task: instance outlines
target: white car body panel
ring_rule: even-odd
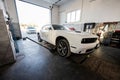
[[[51,44],[56,45],[56,41],[57,37],[61,36],[68,40],[70,47],[71,52],[79,54],[86,53],[86,50],[90,49],[95,48],[95,46],[99,43],[97,39],[96,42],[92,43],[90,43],[82,44],[81,42],[83,38],[97,38],[97,36],[89,33],[83,32],[79,33],[74,31],[62,30],[42,30],[40,31],[40,35],[42,39],[43,40],[44,40],[50,43]]]

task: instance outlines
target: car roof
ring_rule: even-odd
[[[50,26],[55,25],[61,25],[59,24],[47,24],[43,26],[45,26],[52,25]]]

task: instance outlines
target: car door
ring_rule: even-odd
[[[45,26],[44,26],[41,32],[42,36],[43,39],[48,42],[51,42],[51,39],[52,27],[49,25]]]
[[[45,38],[46,34],[45,36],[46,31],[47,30],[45,30],[47,26],[43,26],[41,30],[40,31],[40,35],[43,40],[45,40]]]

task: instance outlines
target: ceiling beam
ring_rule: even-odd
[[[42,7],[47,8],[49,9],[51,5],[52,6],[52,4],[50,4],[50,3],[43,0],[19,0],[25,2],[38,6]]]

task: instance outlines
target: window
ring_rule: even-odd
[[[67,22],[69,23],[71,18],[71,14],[69,12],[67,15]]]
[[[46,28],[46,26],[42,27],[42,30],[45,30]]]
[[[49,26],[45,26],[41,29],[44,30],[50,30],[53,29]]]
[[[80,12],[81,14],[80,10],[75,10],[77,11],[74,11],[67,13],[67,23],[80,21]]]
[[[76,21],[78,21],[80,20],[80,12],[81,14],[80,10],[77,10],[76,13],[76,19],[75,17]]]
[[[71,13],[71,22],[75,22],[75,18],[76,16],[75,11]]]
[[[66,28],[64,26],[60,25],[52,25],[54,30],[66,30]]]

